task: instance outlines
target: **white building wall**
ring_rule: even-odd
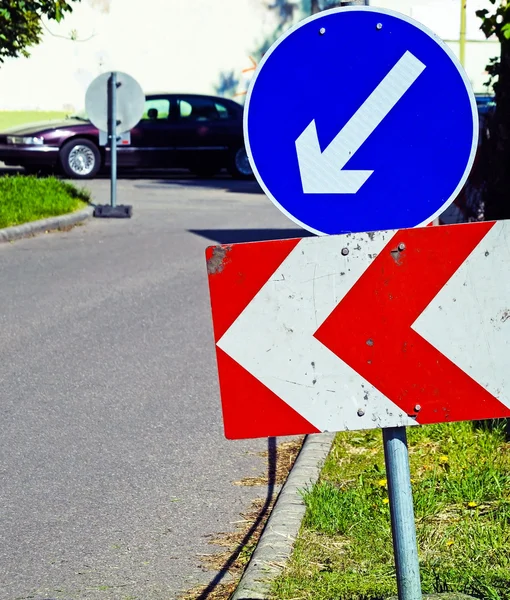
[[[108,11],[101,12],[94,0],[82,0],[61,24],[51,23],[47,26],[55,35],[45,34],[42,43],[32,49],[30,58],[9,59],[0,69],[0,109],[58,109],[70,107],[77,109],[82,107],[87,86],[99,73],[113,69],[125,71],[137,79],[145,91],[162,90],[166,91],[213,92],[220,72],[234,69],[239,72],[249,64],[249,52],[265,32],[274,28],[274,19],[261,0],[111,0],[103,4],[109,5]],[[74,29],[80,41],[66,39]]]
[[[30,58],[9,59],[0,69],[0,109],[78,110],[82,108],[87,86],[99,73],[114,69],[124,71],[136,78],[147,92],[158,90],[213,93],[221,72],[233,70],[239,76],[242,69],[251,66],[249,56],[276,27],[275,12],[267,9],[268,0],[83,0],[61,24],[47,24],[52,34],[45,33],[42,43],[32,49]],[[460,0],[372,0],[371,5],[397,10],[416,18],[447,40],[459,39]],[[484,67],[490,57],[498,53],[498,44],[470,43],[467,48],[467,70],[477,91],[481,91],[486,78]],[[475,10],[488,5],[488,0],[468,0],[468,38],[483,40]],[[76,32],[79,41],[69,40],[72,30]],[[301,0],[301,5],[306,7],[310,0]],[[459,44],[450,42],[456,52]]]
[[[370,5],[396,10],[413,18],[427,26],[446,42],[458,56],[459,52],[459,47],[461,0],[371,0]],[[466,61],[465,68],[476,93],[486,91],[485,82],[489,79],[485,68],[491,58],[499,55],[499,44],[496,39],[487,40],[480,29],[481,20],[475,15],[477,10],[485,8],[491,10],[493,7],[488,0],[464,0],[467,4],[466,16],[467,20],[466,27]]]

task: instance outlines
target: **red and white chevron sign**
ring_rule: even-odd
[[[510,417],[510,223],[504,221],[241,244],[207,248],[207,261],[225,432],[229,439],[414,425],[452,421]]]

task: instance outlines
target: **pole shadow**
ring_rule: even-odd
[[[232,567],[242,551],[247,545],[267,514],[271,505],[274,496],[276,477],[276,469],[277,455],[276,438],[272,437],[268,439],[268,485],[266,497],[263,505],[255,521],[231,555],[226,561],[213,579],[195,600],[207,600],[211,594],[221,582],[224,577]]]

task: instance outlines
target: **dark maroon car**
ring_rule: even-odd
[[[146,95],[145,111],[142,119],[130,132],[131,139],[129,144],[120,143],[118,150],[118,168],[186,168],[201,176],[212,176],[225,167],[235,178],[250,178],[252,173],[244,145],[242,119],[243,107],[235,102],[221,97],[185,94],[161,94]],[[99,145],[99,131],[84,117],[74,116],[59,122],[50,122],[16,127],[0,134],[0,160],[10,166],[23,166],[29,171],[42,171],[52,169],[61,169],[67,177],[76,179],[93,177],[110,162],[109,149]]]

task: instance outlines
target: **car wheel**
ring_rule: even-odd
[[[229,171],[232,176],[237,179],[249,179],[253,178],[253,172],[244,146],[241,146],[232,152],[230,160]]]
[[[98,172],[101,166],[101,155],[96,145],[89,140],[78,138],[72,140],[63,146],[60,153],[61,164],[65,174],[70,178],[75,179],[84,179],[93,178]]]

